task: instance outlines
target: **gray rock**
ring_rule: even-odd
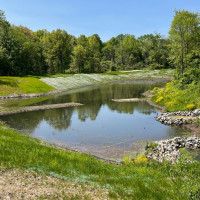
[[[149,160],[153,159],[163,163],[164,160],[168,160],[173,164],[177,163],[180,157],[180,153],[179,149],[185,147],[183,148],[191,149],[195,149],[200,148],[200,138],[196,137],[174,137],[176,138],[163,140],[154,142],[159,145],[151,152],[147,154],[148,161]],[[147,148],[145,149],[151,148],[147,146]]]

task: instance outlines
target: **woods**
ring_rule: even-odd
[[[168,38],[164,37],[157,33],[151,34],[146,34],[137,38],[133,35],[127,34],[121,34],[103,43],[97,34],[87,37],[81,34],[78,38],[69,34],[64,30],[59,29],[49,32],[46,30],[39,30],[35,32],[26,27],[12,25],[7,21],[3,11],[0,12],[0,75],[17,75],[21,76],[26,75],[37,75],[63,73],[99,73],[108,71],[142,69],[153,69],[176,68],[176,77],[185,84],[188,84],[195,80],[199,81],[200,50],[199,52],[200,42],[200,19],[198,13],[192,13],[188,11],[183,10],[179,11],[175,11],[175,15],[170,28]]]

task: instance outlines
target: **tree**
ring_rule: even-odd
[[[8,48],[9,40],[9,33],[10,25],[6,20],[4,12],[0,10],[0,75],[9,75],[11,70],[10,61],[9,53],[7,49]]]
[[[171,41],[172,39],[171,50],[171,56],[170,58],[176,67],[177,71],[177,74],[179,78],[183,77],[183,75],[186,71],[188,67],[189,66],[187,57],[190,52],[194,50],[198,50],[200,46],[200,20],[199,13],[192,13],[188,11],[182,10],[180,11],[175,11],[175,15],[171,25],[171,27],[169,32],[170,36]]]
[[[100,43],[98,39],[94,36],[90,36],[88,40],[88,65],[90,69],[90,72],[94,73],[95,71],[100,72],[100,60],[101,56],[100,49]]]
[[[56,73],[65,73],[65,69],[69,68],[69,67],[71,56],[72,49],[71,38],[70,36],[66,31],[58,29],[55,31],[53,31],[50,33],[45,34],[43,41],[44,56],[49,67],[49,73],[53,74]]]
[[[120,42],[119,41],[119,40],[113,37],[110,40],[105,43],[103,49],[102,48],[103,59],[107,61],[111,61],[115,63],[116,61],[115,62],[116,54],[116,50],[118,47]]]
[[[158,68],[167,68],[169,65],[168,59],[169,55],[169,46],[168,48],[170,41],[167,39],[162,37],[160,34],[154,33],[155,34],[150,34],[144,35],[138,38],[140,51],[142,56],[141,60],[144,67],[149,67],[153,69]]]
[[[77,44],[76,48],[75,46],[72,54],[73,55],[72,57],[72,61],[73,59],[71,66],[72,64],[72,70],[74,71],[78,71],[80,73],[84,72],[84,68],[86,63],[86,51],[83,46],[79,44],[78,46]]]
[[[118,60],[117,64],[121,66],[124,70],[126,67],[130,68],[134,67],[134,66],[140,59],[140,55],[138,41],[136,40],[134,35],[125,35],[124,39],[120,42],[119,48],[117,48],[117,54]]]

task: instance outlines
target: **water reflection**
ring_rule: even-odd
[[[58,143],[70,148],[93,154],[98,156],[110,158],[116,158],[123,157],[124,153],[138,151],[143,146],[140,141],[154,140],[176,136],[184,133],[183,129],[163,125],[153,119],[159,113],[156,109],[145,102],[131,103],[119,103],[111,101],[111,99],[126,98],[133,98],[140,97],[143,92],[158,85],[158,83],[153,84],[145,83],[116,83],[95,87],[90,87],[69,92],[65,94],[53,96],[48,98],[40,99],[42,100],[29,103],[29,105],[36,105],[60,103],[71,102],[76,102],[83,103],[85,106],[74,108],[66,108],[16,114],[14,115],[4,116],[0,118],[2,120],[12,127],[24,133],[29,134],[33,137],[41,138],[48,141]],[[23,101],[18,104],[28,104],[28,100],[21,100]],[[9,101],[8,104],[12,106],[12,102],[16,104],[14,101]]]

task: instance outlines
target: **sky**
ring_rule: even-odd
[[[174,14],[174,10],[187,10],[191,12],[200,12],[200,0],[97,0],[22,0],[0,0],[0,10],[4,10],[7,20],[12,24],[25,26],[34,31],[41,29],[46,29],[49,31],[55,30],[59,28],[67,31],[68,33],[78,37],[82,34],[89,36],[94,34],[98,34],[104,42],[108,40],[112,37],[115,37],[120,34],[132,34],[138,37],[142,35],[156,32],[162,35],[167,36]]]

